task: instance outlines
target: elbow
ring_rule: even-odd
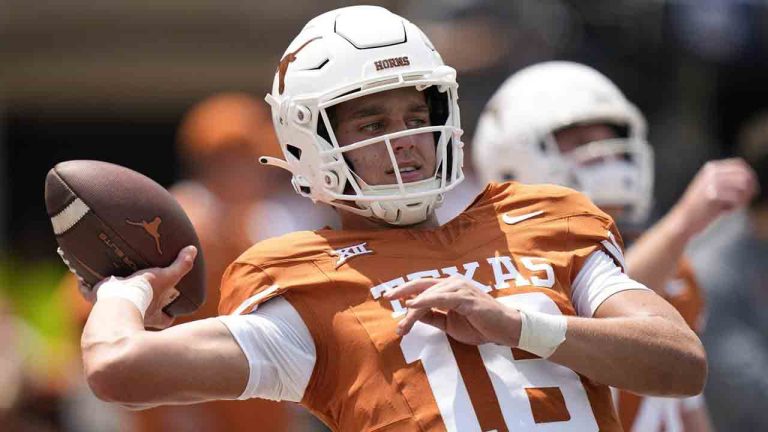
[[[705,351],[697,336],[693,335],[695,339],[681,355],[676,365],[665,378],[662,391],[658,392],[658,396],[673,397],[688,397],[697,395],[703,392],[707,380],[708,372],[708,365]]]
[[[691,350],[690,357],[686,362],[685,368],[689,370],[687,379],[681,395],[688,397],[697,395],[703,392],[706,384],[708,373],[708,364],[705,349],[697,337],[695,347]]]
[[[102,401],[124,405],[130,405],[138,402],[132,395],[134,390],[129,376],[135,376],[134,371],[131,364],[135,356],[132,350],[131,342],[123,340],[113,342],[93,344],[89,346],[83,345],[83,359],[84,371],[87,383],[96,397]]]
[[[99,399],[105,402],[116,403],[121,403],[124,398],[121,387],[119,384],[119,380],[114,372],[115,368],[113,362],[98,360],[92,360],[84,365],[86,379],[89,386],[94,395]]]

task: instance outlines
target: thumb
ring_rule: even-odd
[[[159,276],[165,280],[169,286],[175,286],[193,267],[194,261],[198,252],[196,246],[187,246],[180,251],[177,257],[171,265],[162,269]]]

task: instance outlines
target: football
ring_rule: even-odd
[[[90,289],[101,280],[111,276],[125,277],[139,270],[170,265],[184,246],[193,245],[199,248],[193,269],[176,285],[180,295],[163,309],[170,316],[190,314],[203,304],[206,295],[203,257],[197,235],[187,215],[168,191],[156,182],[137,172],[115,164],[89,160],[73,160],[59,163],[47,173],[45,188],[46,206],[59,247],[58,251],[65,263],[86,288]]]

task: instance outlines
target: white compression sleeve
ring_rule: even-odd
[[[604,252],[599,250],[592,253],[588,258],[574,280],[571,287],[571,298],[578,316],[587,317],[592,317],[597,308],[610,296],[624,290],[647,289],[644,285],[629,278],[615,262]]]
[[[316,355],[314,342],[306,325],[298,313],[288,301],[281,297],[276,297],[259,306],[257,310],[247,315],[228,315],[218,317],[228,328],[248,359],[250,370],[248,383],[243,393],[238,399],[260,398],[276,400],[300,401],[308,384],[315,365]]]

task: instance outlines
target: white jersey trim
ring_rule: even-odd
[[[239,315],[245,310],[277,291],[280,287],[276,284],[274,284],[250,297],[241,303],[230,315]]]
[[[611,255],[621,266],[625,270],[627,270],[623,252],[621,248],[616,240],[614,235],[609,231],[608,232],[609,240],[603,240],[601,243],[603,246]]]

